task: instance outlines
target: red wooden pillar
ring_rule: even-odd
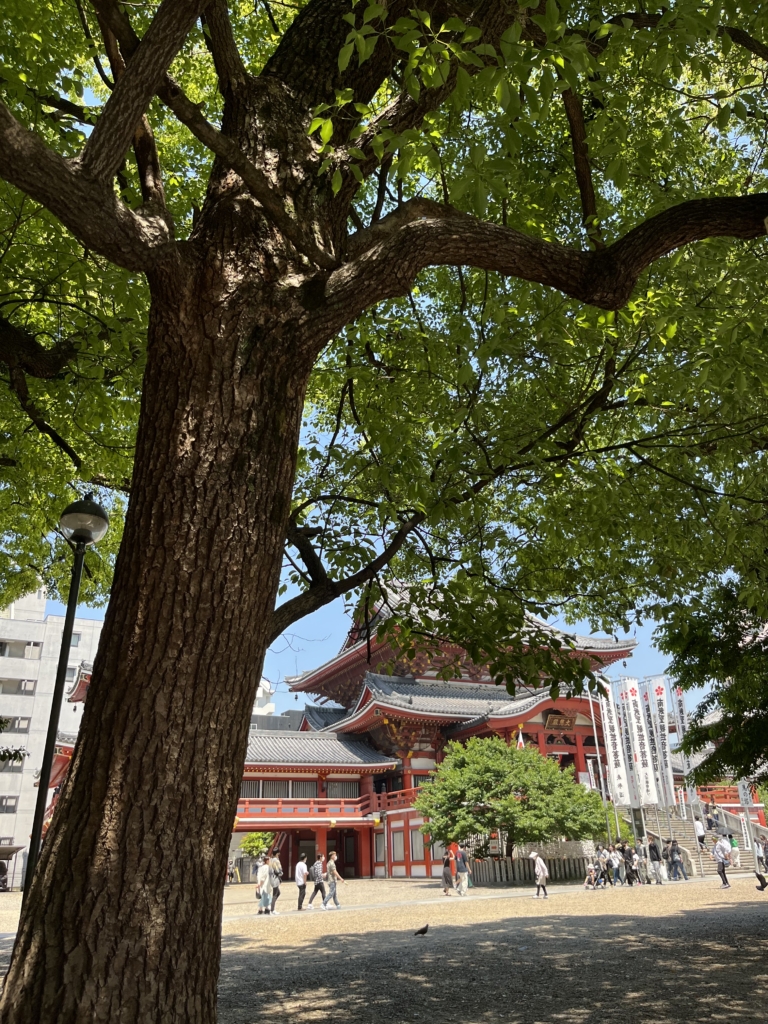
[[[543,757],[547,757],[546,742],[546,737],[544,731],[538,733],[537,738],[539,750]]]
[[[576,744],[575,765],[578,781],[578,774],[587,772],[586,760],[584,752],[583,739],[582,735],[576,732],[575,736]]]
[[[405,873],[405,877],[410,878],[411,876],[411,854],[410,831],[410,827],[411,821],[410,816],[406,814],[404,817],[404,830],[403,834],[404,842]]]
[[[374,874],[372,862],[372,831],[369,827],[356,830],[357,840],[356,847],[357,851],[356,862],[356,871],[357,877],[373,877]]]
[[[327,827],[317,827],[315,830],[315,838],[316,856],[321,853],[327,858]]]

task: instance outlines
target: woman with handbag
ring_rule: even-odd
[[[269,865],[270,882],[272,887],[271,906],[271,914],[276,915],[275,905],[280,894],[280,885],[283,875],[283,871],[279,857],[276,855],[270,860]]]
[[[256,893],[259,903],[258,915],[269,915],[271,911],[272,888],[269,864],[265,859],[260,858],[258,862]]]

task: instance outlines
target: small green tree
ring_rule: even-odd
[[[254,858],[261,856],[267,852],[271,847],[275,837],[275,833],[263,832],[253,832],[245,835],[238,849],[241,851],[243,856]]]
[[[519,750],[506,744],[501,738],[471,738],[466,745],[454,742],[448,744],[445,758],[434,773],[431,781],[420,790],[415,806],[428,820],[421,830],[443,843],[454,842],[476,834],[485,834],[495,830],[506,831],[509,844],[516,845],[565,837],[569,839],[591,838],[603,834],[605,818],[600,797],[574,782],[573,768],[562,771],[556,763],[530,748]]]
[[[6,746],[0,746],[0,763],[8,761],[11,762],[20,763],[29,753],[23,748],[18,748]],[[4,718],[0,718],[0,733],[4,732],[11,724],[11,719]]]

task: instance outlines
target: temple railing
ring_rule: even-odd
[[[363,818],[371,812],[371,798],[367,795],[356,799],[338,799],[316,798],[305,799],[287,798],[270,798],[252,799],[244,798],[239,800],[237,814],[241,821],[246,818],[251,824],[262,818],[282,818],[287,824],[291,819],[322,818]]]
[[[238,803],[237,815],[242,823],[252,824],[261,819],[273,819],[278,818],[287,823],[293,819],[364,818],[372,814],[410,809],[418,793],[417,787],[390,793],[368,794],[352,799],[305,798],[241,798]]]

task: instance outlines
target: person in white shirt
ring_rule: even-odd
[[[706,843],[705,839],[706,831],[704,825],[699,817],[697,816],[694,823],[695,833],[700,846],[703,851],[706,847]]]
[[[547,899],[548,896],[546,888],[546,884],[549,872],[546,864],[543,858],[536,852],[532,852],[528,857],[534,861],[534,870],[536,881],[536,893],[534,898],[539,898],[540,890],[543,890],[543,898]]]
[[[725,871],[726,865],[731,865],[731,848],[730,841],[724,836],[720,836],[712,851],[712,857],[716,861],[718,874],[720,875],[722,883],[721,888],[725,889],[730,888]]]
[[[298,888],[298,910],[302,912],[304,899],[306,895],[306,888],[308,872],[307,859],[306,854],[301,854],[295,870],[295,881]]]

